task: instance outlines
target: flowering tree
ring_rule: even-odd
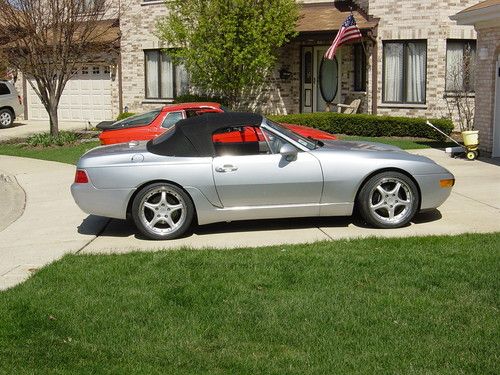
[[[277,58],[277,48],[289,41],[290,37],[295,36],[295,27],[298,17],[298,6],[294,0],[174,0],[165,2],[170,14],[157,24],[158,36],[170,46],[176,48],[168,51],[175,61],[185,65],[189,73],[192,84],[205,92],[227,98],[228,103],[234,106],[245,93],[261,84],[275,65]]]

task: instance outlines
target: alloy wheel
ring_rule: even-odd
[[[12,117],[10,113],[8,112],[2,112],[4,113],[0,113],[0,125],[4,126],[8,126],[10,125],[12,121]]]
[[[139,206],[139,217],[143,225],[151,231],[159,235],[165,235],[174,232],[183,225],[186,220],[187,212],[187,205],[183,198],[175,191],[165,186],[160,186],[150,191],[142,197]]]
[[[412,210],[415,203],[415,198],[410,188],[406,182],[398,178],[382,178],[371,191],[369,195],[369,208],[373,216],[379,220],[388,224],[397,225],[405,221],[408,216],[412,214]]]

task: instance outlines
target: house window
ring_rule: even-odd
[[[100,67],[98,66],[94,66],[92,70],[92,74],[96,75],[99,74],[100,74]]]
[[[364,49],[362,44],[354,44],[353,48],[354,66],[354,91],[366,91],[366,57]]]
[[[87,66],[83,66],[81,72],[82,75],[88,75],[89,73],[89,68]]]
[[[179,95],[187,92],[188,86],[188,77],[185,68],[181,65],[174,65],[170,57],[165,53],[158,50],[149,50],[145,52],[145,76],[146,98],[151,99],[172,99]]]
[[[476,41],[472,40],[447,40],[446,63],[446,91],[451,92],[461,91],[474,92],[474,74],[476,55]]]
[[[426,97],[426,41],[385,41],[383,45],[383,102],[390,103],[400,103],[421,104],[425,103]]]

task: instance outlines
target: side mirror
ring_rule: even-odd
[[[291,161],[296,160],[298,151],[297,150],[296,148],[291,145],[287,143],[283,145],[282,145],[280,149],[280,153],[287,161]]]

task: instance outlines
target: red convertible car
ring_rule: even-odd
[[[202,102],[196,103],[185,103],[165,106],[162,108],[129,117],[123,120],[114,122],[110,121],[101,123],[96,126],[102,131],[99,137],[101,144],[106,145],[118,143],[128,142],[133,140],[140,141],[153,139],[172,127],[179,120],[201,115],[207,113],[216,113],[228,111],[218,103]],[[260,140],[261,135],[256,133],[251,134],[244,130],[236,130],[231,132],[214,135],[214,142],[233,142],[237,141],[246,142]],[[286,127],[302,136],[320,140],[333,140],[337,138],[334,135],[320,130],[304,126],[291,124],[282,124]]]

